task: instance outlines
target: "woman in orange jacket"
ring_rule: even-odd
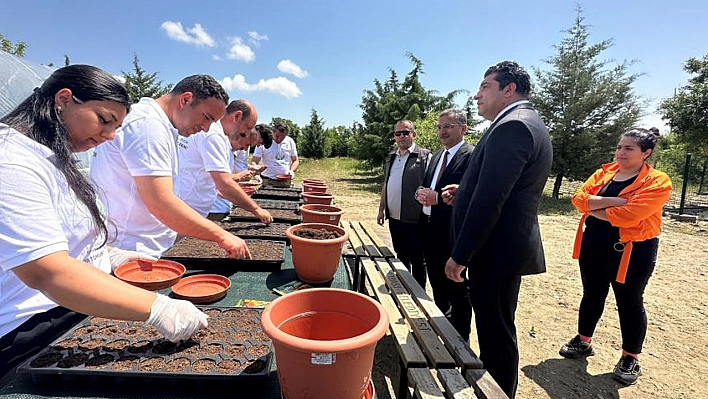
[[[578,334],[561,348],[560,355],[573,359],[594,355],[591,338],[603,311],[607,294],[611,285],[616,298],[622,335],[622,355],[614,370],[614,378],[627,385],[636,383],[641,371],[638,358],[646,335],[647,320],[643,302],[643,293],[655,266],[661,227],[662,208],[670,197],[671,181],[666,174],[654,169],[645,162],[655,147],[656,137],[650,131],[632,130],[622,135],[615,152],[616,162],[604,165],[593,174],[573,196],[572,203],[583,215],[579,224],[574,247],[573,257],[579,260],[583,291],[578,320]]]

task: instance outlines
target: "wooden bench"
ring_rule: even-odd
[[[480,360],[402,263],[394,257],[393,253],[367,224],[354,221],[346,221],[341,223],[350,234],[351,256],[355,257],[354,286],[358,291],[363,291],[368,282],[368,290],[382,305],[389,315],[391,333],[394,338],[400,361],[401,372],[396,397],[405,399],[410,392],[409,385],[413,388],[413,398],[462,398],[509,399],[484,369]]]

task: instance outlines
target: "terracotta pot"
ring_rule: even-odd
[[[303,184],[323,184],[327,183],[322,179],[314,178],[306,178],[304,179],[303,180]]]
[[[342,249],[349,236],[345,230],[335,225],[319,223],[303,223],[289,227],[285,232],[286,236],[290,239],[292,251],[293,266],[300,280],[311,283],[323,283],[331,281],[339,265]],[[304,228],[325,229],[329,231],[336,231],[342,234],[339,238],[319,240],[299,237],[293,233]]]
[[[241,187],[244,192],[249,196],[252,196],[256,191],[257,190],[253,187],[244,186],[246,187]]]
[[[381,305],[367,296],[348,290],[329,288],[312,288],[283,296],[268,304],[262,313],[261,320],[265,333],[272,339],[277,365],[277,370],[283,397],[289,399],[323,398],[352,399],[361,399],[371,394],[370,380],[376,343],[388,330],[389,323],[387,314]]]
[[[300,211],[301,209],[303,223],[322,223],[331,224],[337,226],[344,211],[340,208],[331,205],[311,204],[299,206]]]
[[[311,192],[316,192],[325,193],[327,190],[327,186],[328,185],[324,184],[305,183],[304,185],[303,183],[303,188],[304,192],[310,193]]]
[[[331,205],[333,198],[334,198],[332,194],[315,192],[311,192],[307,193],[303,193],[303,200],[305,204],[318,204]]]

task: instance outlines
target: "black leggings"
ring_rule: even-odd
[[[42,313],[36,314],[18,327],[0,338],[0,380],[7,373],[26,359],[37,353],[82,320],[87,316],[62,307],[57,307]]]
[[[579,261],[581,275],[583,287],[583,297],[580,305],[578,325],[578,333],[592,338],[596,326],[604,310],[605,301],[611,285],[616,299],[622,336],[622,348],[627,352],[637,354],[641,352],[647,329],[647,318],[643,302],[643,294],[655,266],[659,240],[656,238],[634,243],[626,278],[625,283],[619,283],[615,281],[617,272],[622,254],[614,250],[611,245],[606,242],[601,245],[592,238],[584,236]]]

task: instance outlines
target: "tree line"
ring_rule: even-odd
[[[555,53],[543,61],[547,68],[533,68],[534,82],[531,100],[549,129],[554,151],[552,175],[555,179],[553,194],[557,199],[563,179],[582,180],[604,163],[612,160],[619,134],[636,126],[639,119],[644,113],[648,100],[634,93],[634,84],[642,74],[628,72],[635,61],[616,62],[602,59],[602,54],[613,45],[611,38],[590,44],[588,28],[579,6],[575,20],[560,43],[554,46]],[[398,72],[390,67],[387,80],[374,79],[372,88],[364,90],[361,102],[362,122],[353,121],[351,125],[328,127],[315,108],[311,110],[309,123],[301,127],[291,120],[279,117],[272,118],[271,123],[279,122],[287,124],[302,156],[309,158],[349,156],[363,161],[372,167],[380,167],[393,147],[392,128],[398,120],[407,119],[415,122],[418,135],[415,142],[432,150],[440,148],[436,127],[438,113],[447,108],[458,107],[456,99],[462,97],[465,101],[461,107],[466,111],[469,125],[467,140],[474,143],[486,132],[477,114],[472,95],[468,90],[460,89],[442,94],[423,85],[424,63],[412,53],[406,53],[413,67],[401,80]],[[686,85],[678,89],[674,96],[664,99],[657,110],[669,123],[672,131],[660,139],[658,150],[667,155],[662,158],[662,167],[680,170],[681,155],[690,150],[708,157],[708,53],[701,58],[688,58],[683,69],[692,76]],[[162,82],[156,73],[149,73],[140,66],[138,56],[134,54],[132,71],[121,74],[131,99],[136,102],[142,97],[158,97],[172,89],[172,84]],[[28,46],[23,42],[13,43],[0,34],[2,50],[23,57]],[[65,55],[65,64],[69,64],[69,57]]]

